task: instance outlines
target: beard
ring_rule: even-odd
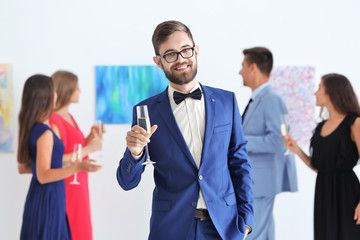
[[[190,83],[196,77],[197,73],[197,64],[189,63],[188,64],[191,70],[185,73],[176,74],[170,70],[166,70],[163,65],[162,65],[165,75],[169,81],[175,84],[180,85],[184,85]],[[182,65],[185,63],[180,63],[182,64],[178,64],[177,66]]]

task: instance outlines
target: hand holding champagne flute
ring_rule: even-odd
[[[137,125],[141,127],[145,130],[147,134],[150,134],[151,132],[150,121],[148,113],[147,105],[136,106],[137,114]],[[145,148],[146,160],[143,164],[144,165],[149,164],[153,164],[156,163],[150,160],[148,145],[146,142]]]
[[[74,144],[73,150],[72,161],[73,162],[81,162],[82,160],[82,144]],[[72,182],[69,183],[72,184],[78,185],[81,183],[77,181],[77,171],[74,175],[74,178]]]
[[[149,143],[150,142],[150,138],[152,134],[156,131],[158,125],[154,125],[151,127],[149,132],[144,128],[138,125],[134,125],[131,129],[131,130],[127,132],[126,140],[126,144],[128,149],[131,153],[137,162],[141,157],[148,142]],[[145,128],[150,126],[150,120],[148,124],[146,122],[144,125],[142,119],[136,123],[139,124],[143,124]],[[138,115],[137,113],[137,118],[141,117],[141,109],[140,112]],[[149,118],[147,114],[147,116],[148,120]]]

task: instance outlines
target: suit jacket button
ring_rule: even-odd
[[[199,175],[199,180],[202,180],[203,178],[203,176],[201,175]]]
[[[197,206],[197,203],[196,202],[192,202],[192,206],[195,207]]]

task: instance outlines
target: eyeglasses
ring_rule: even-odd
[[[162,56],[158,55],[156,56],[160,59],[163,58],[167,61],[165,62],[171,63],[176,62],[178,59],[179,54],[181,55],[183,59],[187,59],[192,57],[194,54],[195,45],[191,48],[186,48],[178,52],[171,52],[166,54]]]

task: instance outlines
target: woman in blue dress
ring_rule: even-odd
[[[55,135],[49,126],[49,119],[53,111],[54,105],[56,101],[56,95],[52,79],[43,75],[35,75],[26,80],[23,91],[21,108],[19,116],[19,136],[18,159],[18,169],[20,173],[33,173],[24,209],[23,220],[20,239],[41,239],[64,240],[71,239],[65,208],[65,193],[64,178],[72,175],[78,171],[95,171],[101,168],[97,165],[93,164],[93,160],[86,160],[82,162],[75,162],[66,167],[62,168],[62,158],[64,150],[64,146],[60,139]]]

